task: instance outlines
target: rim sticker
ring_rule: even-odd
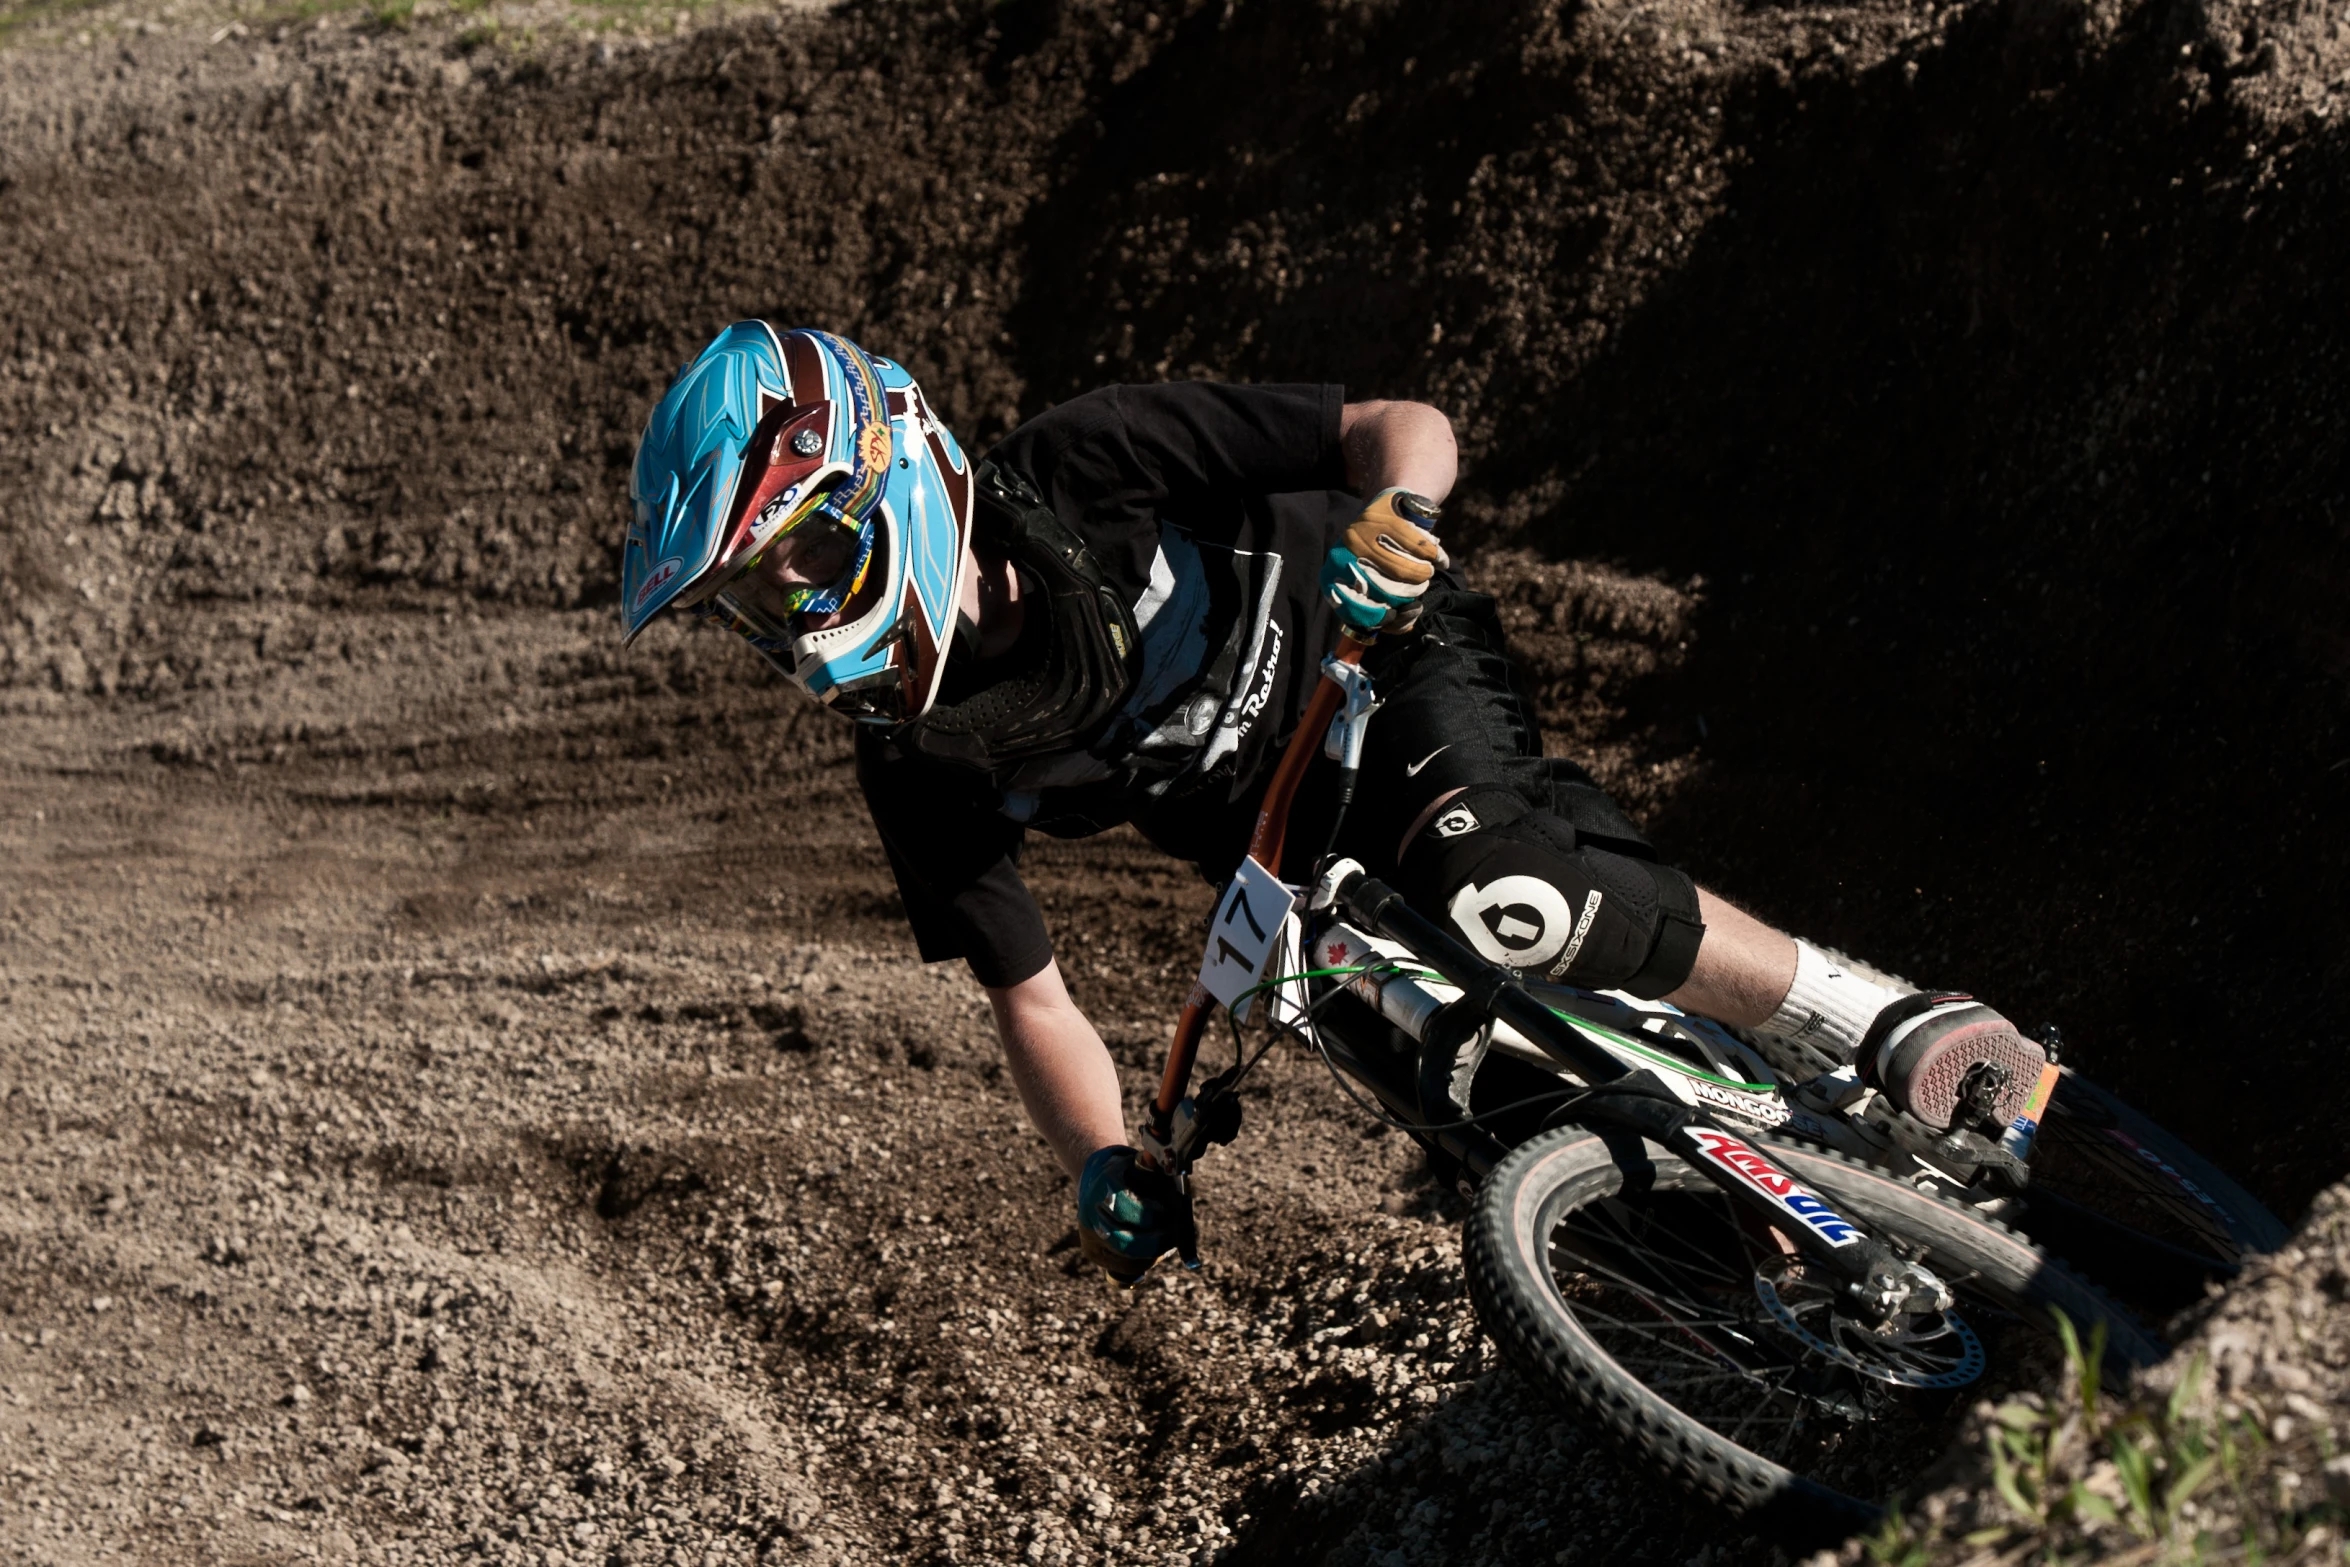
[[[1691,1128],[1705,1156],[1777,1202],[1831,1246],[1839,1248],[1862,1240],[1861,1232],[1831,1209],[1828,1204],[1774,1165],[1764,1154],[1737,1138],[1711,1128]]]
[[[2232,1227],[2233,1221],[2228,1209],[2200,1186],[2157,1153],[2118,1128],[2104,1128],[2105,1135],[2129,1150],[2139,1159],[2160,1172]]]

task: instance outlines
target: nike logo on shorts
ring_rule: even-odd
[[[1407,777],[1414,777],[1434,760],[1437,755],[1450,748],[1450,743],[1440,746],[1421,759],[1418,763],[1407,766],[1405,770]]]

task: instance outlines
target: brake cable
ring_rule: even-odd
[[[1261,1061],[1282,1034],[1293,1038],[1322,1062],[1340,1088],[1365,1114],[1388,1127],[1411,1134],[1460,1130],[1521,1109],[1562,1100],[1572,1104],[1602,1091],[1587,1084],[1540,1093],[1452,1121],[1424,1124],[1399,1120],[1382,1107],[1365,1099],[1338,1069],[1317,1036],[1288,1019],[1269,1019],[1273,1035],[1251,1056],[1246,1056],[1237,1021],[1227,1008],[1226,1020],[1234,1041],[1235,1065],[1229,1077],[1212,1078],[1209,1088],[1222,1092],[1235,1092],[1241,1079]],[[1266,980],[1241,993],[1237,1002],[1292,981],[1320,978],[1348,978],[1376,973],[1392,973],[1416,979],[1441,978],[1435,974],[1413,971],[1398,961],[1384,957],[1364,964],[1310,970]],[[1305,1022],[1314,1022],[1314,1013],[1344,992],[1344,987],[1334,987],[1329,993],[1300,1009]]]

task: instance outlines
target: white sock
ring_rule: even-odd
[[[1797,967],[1790,991],[1762,1030],[1781,1038],[1813,1046],[1847,1062],[1853,1060],[1869,1026],[1884,1007],[1908,994],[1861,978],[1805,941],[1797,940]]]

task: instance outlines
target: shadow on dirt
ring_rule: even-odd
[[[1030,284],[1012,318],[1029,386],[1059,396],[1101,379],[1206,373],[1343,378],[1467,406],[1468,514],[1545,549],[1704,584],[1691,657],[1638,692],[1629,715],[1661,750],[1700,762],[1651,827],[1690,868],[1773,918],[1930,982],[1973,984],[2026,1020],[2063,1023],[2077,1062],[2234,1166],[2288,1215],[2339,1169],[2309,1100],[2276,1089],[2321,1061],[2313,1018],[2346,992],[2343,841],[2346,641],[2333,610],[2350,578],[2340,373],[2350,339],[2331,294],[2343,268],[2341,135],[2264,129],[2230,93],[2258,71],[2203,9],[2161,3],[2112,13],[2023,0],[1980,7],[1844,70],[1841,44],[1704,76],[1575,42],[1571,20],[1405,3],[1340,36],[1319,13],[1261,7],[1193,14],[1055,155],[1066,176],[1029,218]],[[1710,12],[1663,12],[1700,51],[1739,51]],[[1721,157],[1676,153],[1686,186],[1642,165],[1680,137],[1717,140]],[[1653,211],[1611,198],[1646,184]]]
[[[1558,542],[1644,570],[1709,578],[1691,660],[1644,695],[1705,739],[1704,765],[1652,826],[1696,869],[1778,918],[1930,982],[1977,985],[2024,1018],[2064,1022],[2080,1064],[2233,1165],[2289,1216],[2340,1169],[2311,1099],[2277,1090],[2323,1064],[2313,1019],[2345,994],[2342,811],[2346,653],[2334,608],[2350,578],[2340,371],[2350,333],[2328,301],[2345,259],[2341,228],[2311,219],[2341,188],[2342,138],[2261,149],[2230,113],[2177,110],[2179,27],[2157,9],[2075,72],[2054,69],[2030,7],[1976,14],[1916,69],[1894,61],[1842,88],[1749,92],[1752,162],[1689,260],[1488,483],[1563,481]],[[2297,158],[2299,202],[2273,201],[2274,169]]]
[[[1718,1560],[1760,1563],[1784,1559],[1763,1542],[1730,1534],[1720,1513],[1695,1506],[1660,1478],[1600,1456],[1601,1433],[1505,1368],[1490,1372],[1397,1436],[1367,1462],[1344,1476],[1319,1478],[1311,1498],[1291,1479],[1268,1480],[1248,1504],[1256,1520],[1237,1535],[1218,1560],[1230,1562],[1331,1563],[1418,1563],[1578,1560],[1670,1565]]]

